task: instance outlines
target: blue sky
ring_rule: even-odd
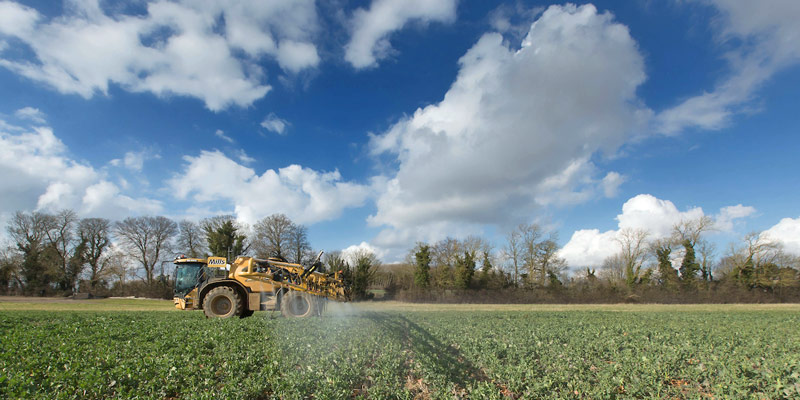
[[[250,224],[272,213],[283,213],[308,226],[313,247],[329,250],[358,246],[373,248],[388,262],[402,257],[415,243],[480,233],[502,247],[504,233],[519,223],[540,222],[558,231],[564,255],[573,265],[601,263],[620,228],[644,228],[656,238],[679,220],[706,215],[718,220],[712,238],[721,247],[751,231],[764,232],[800,254],[798,91],[800,87],[800,7],[796,1],[740,2],[723,0],[568,3],[508,1],[302,1],[268,2],[187,1],[123,2],[74,0],[61,3],[45,1],[0,1],[0,167],[0,216],[4,221],[16,210],[73,208],[83,215],[117,219],[146,213],[193,219],[224,213]]]

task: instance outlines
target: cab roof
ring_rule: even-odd
[[[203,263],[207,263],[207,259],[195,258],[179,257],[174,260],[174,263],[198,263],[196,262]]]

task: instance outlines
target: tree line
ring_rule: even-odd
[[[37,212],[16,212],[6,226],[11,242],[0,250],[0,294],[60,295],[84,292],[102,295],[129,295],[172,298],[171,261],[178,256],[205,258],[211,256],[225,257],[230,261],[241,255],[250,255],[261,258],[276,257],[293,263],[304,264],[310,263],[316,254],[309,243],[306,226],[292,222],[285,214],[274,214],[260,220],[251,228],[239,222],[231,215],[214,216],[197,222],[186,220],[176,222],[164,216],[149,216],[129,217],[117,222],[102,218],[79,218],[73,210],[63,210],[55,213]],[[325,265],[340,271],[353,282],[358,298],[367,298],[367,286],[379,263],[376,257],[368,252],[356,253],[352,260],[347,260],[337,251],[325,257]]]
[[[400,264],[382,265],[372,252],[362,251],[346,256],[338,250],[324,254],[322,271],[341,271],[359,299],[369,298],[373,293],[404,300],[523,302],[712,301],[800,301],[800,258],[784,251],[780,244],[759,233],[751,233],[721,252],[706,238],[715,228],[709,216],[677,223],[667,238],[653,238],[650,232],[640,229],[623,229],[615,235],[619,250],[599,264],[572,270],[559,255],[558,235],[538,224],[522,224],[509,231],[499,249],[486,239],[475,235],[460,239],[448,238],[432,243],[418,243]],[[71,209],[53,213],[17,211],[5,227],[12,243],[0,249],[0,294],[53,295],[86,292],[103,295],[130,295],[171,298],[171,261],[177,256],[198,257],[219,256],[231,259],[243,254],[261,258],[274,257],[306,265],[317,255],[308,241],[307,228],[282,214],[272,214],[249,227],[227,214],[196,221],[184,220],[177,222],[162,216],[129,217],[119,221],[97,218],[80,218]]]
[[[384,289],[391,295],[404,300],[436,301],[609,302],[633,301],[652,302],[676,302],[797,301],[800,297],[800,258],[785,252],[780,244],[771,240],[763,234],[751,233],[719,254],[707,237],[714,229],[713,219],[705,216],[675,224],[667,238],[651,238],[651,233],[643,229],[621,229],[616,236],[618,251],[597,265],[570,270],[565,259],[560,257],[557,233],[536,224],[519,225],[507,234],[503,246],[497,250],[484,238],[472,236],[462,240],[449,238],[433,243],[418,243],[408,254],[404,263],[384,267],[377,275],[375,285]]]

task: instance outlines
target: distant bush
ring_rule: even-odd
[[[639,303],[683,304],[706,303],[728,304],[733,303],[779,303],[800,302],[800,290],[775,291],[756,289],[752,290],[732,285],[715,282],[706,289],[690,290],[669,290],[659,287],[642,287],[628,288],[627,286],[599,285],[592,287],[581,287],[576,285],[554,288],[547,287],[530,289],[526,288],[443,290],[402,289],[395,292],[393,298],[400,301],[417,302],[522,304],[529,303],[556,304],[594,304]]]
[[[117,282],[108,290],[107,295],[125,297],[131,296],[149,298],[173,299],[173,287],[171,282],[164,280],[156,280],[150,284],[144,281],[139,280],[123,283]]]

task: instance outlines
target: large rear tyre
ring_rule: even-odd
[[[281,302],[281,312],[284,317],[297,318],[309,317],[317,314],[317,303],[312,295],[305,293],[293,291],[289,291],[283,295]]]
[[[232,287],[222,286],[213,289],[207,294],[203,303],[203,310],[207,318],[228,318],[242,315],[243,303],[238,293]]]

